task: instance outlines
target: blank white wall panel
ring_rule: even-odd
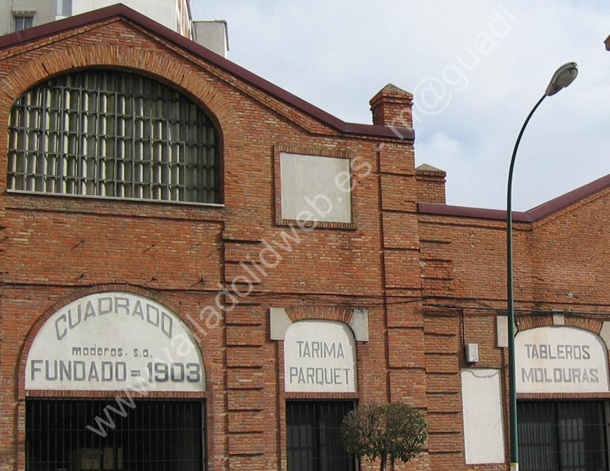
[[[500,370],[492,369],[461,369],[465,453],[466,464],[477,464],[504,463],[504,439],[502,411],[501,380]]]
[[[285,219],[351,223],[350,166],[350,159],[284,153],[280,154],[281,179],[281,217]]]

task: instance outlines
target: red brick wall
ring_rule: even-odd
[[[480,361],[475,367],[502,369],[505,391],[508,391],[507,349],[497,347],[496,332],[497,315],[506,315],[506,221],[476,218],[422,215],[419,226],[420,230],[424,303],[427,393],[430,425],[429,450],[445,453],[431,456],[433,469],[464,469],[461,404],[460,368],[464,368],[463,346],[467,343],[479,343]],[[515,223],[514,246],[515,305],[519,331],[553,324],[553,314],[563,314],[565,325],[577,327],[599,334],[610,307],[610,298],[606,289],[610,243],[603,219],[610,207],[606,190],[534,223]],[[471,469],[506,469],[501,466],[478,466]],[[577,397],[599,397],[610,398],[610,394],[591,394]],[[570,395],[556,394],[545,398],[564,398]],[[504,423],[508,425],[508,414],[506,410]],[[505,435],[507,442],[509,434],[506,427]]]
[[[460,371],[464,367],[463,346],[466,341],[480,343],[481,367],[506,369],[506,351],[496,347],[496,319],[505,307],[505,234],[503,221],[417,214],[417,201],[445,202],[441,176],[415,173],[412,141],[344,134],[148,30],[123,19],[99,23],[0,50],[0,168],[6,169],[8,115],[13,102],[25,91],[49,76],[91,66],[125,68],[166,81],[206,108],[218,124],[222,136],[224,207],[17,194],[6,191],[6,173],[0,172],[0,211],[3,229],[0,238],[3,259],[0,322],[0,470],[24,469],[24,358],[38,328],[56,309],[87,293],[119,289],[142,294],[167,305],[199,335],[207,376],[207,442],[210,470],[286,470],[286,439],[282,341],[270,341],[269,307],[284,307],[294,319],[318,318],[346,320],[353,308],[369,309],[369,342],[357,342],[359,402],[405,400],[424,410],[430,422],[429,450],[408,466],[396,465],[395,469],[426,470],[507,469],[506,465],[464,466]],[[610,209],[606,194],[600,194],[534,224],[515,224],[515,292],[518,308],[539,311],[539,315],[520,314],[521,329],[552,322],[551,309],[565,309],[566,323],[599,332],[609,302],[607,261],[610,248],[604,217]],[[343,153],[371,166],[371,175],[356,178],[353,198],[354,229],[324,228],[298,232],[300,241],[281,253],[281,261],[252,285],[252,293],[233,307],[232,288],[246,290],[247,284],[230,285],[237,275],[251,277],[239,262],[252,265],[268,242],[280,239],[287,226],[276,225],[278,171],[274,164],[274,149],[279,147],[319,149],[320,155]],[[219,298],[228,311],[220,326],[203,336],[199,311],[215,303],[222,282],[231,294]],[[363,460],[362,470],[376,469],[376,464]]]
[[[412,142],[342,134],[157,35],[122,19],[80,28],[0,51],[0,167],[6,169],[8,114],[13,103],[24,91],[53,75],[84,67],[120,67],[152,76],[181,90],[208,110],[221,129],[224,172],[224,207],[19,194],[6,192],[6,173],[1,173],[2,248],[4,257],[0,355],[0,453],[2,470],[24,469],[24,405],[23,372],[27,349],[43,320],[69,301],[87,293],[115,289],[137,292],[170,306],[197,334],[200,327],[192,323],[202,308],[214,304],[220,282],[230,287],[235,276],[248,274],[239,263],[257,258],[266,241],[278,240],[287,227],[275,225],[274,147],[283,146],[346,152],[371,166],[372,174],[357,180],[352,200],[355,230],[323,229],[300,233],[301,242],[282,254],[282,261],[255,284],[251,294],[228,312],[222,324],[200,340],[207,376],[207,444],[210,470],[286,469],[282,342],[269,341],[269,307],[312,307],[302,315],[323,319],[337,309],[368,308],[370,342],[358,342],[359,401],[407,399],[426,409],[422,323],[410,319],[420,286]],[[419,461],[418,469],[428,469],[425,455]],[[403,231],[408,229],[409,239],[403,241]]]
[[[416,176],[418,187],[418,202],[439,203],[446,203],[445,186],[446,178],[446,173],[443,171],[431,168],[425,168],[421,166],[416,169]]]

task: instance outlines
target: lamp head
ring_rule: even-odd
[[[578,66],[574,61],[563,65],[556,70],[545,92],[545,96],[551,96],[568,86],[574,81],[578,74]]]

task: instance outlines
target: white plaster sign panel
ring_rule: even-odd
[[[356,345],[353,333],[347,325],[340,322],[321,320],[304,320],[292,324],[287,330],[284,341],[285,385],[286,392],[315,392],[344,393],[357,392]]]
[[[522,393],[576,393],[609,392],[608,375],[607,348],[601,337],[591,332],[573,327],[555,326],[553,327],[540,327],[519,332],[515,339],[517,379],[517,392]]]
[[[108,391],[134,389],[141,391],[205,391],[205,374],[201,353],[190,331],[180,318],[166,307],[148,298],[126,292],[107,292],[85,296],[60,309],[45,322],[34,340],[27,359],[25,384],[27,390],[91,390]]]
[[[461,374],[464,434],[465,446],[465,458],[466,464],[481,464],[504,463],[504,435],[502,403],[501,380],[500,370],[494,369],[462,369]]]
[[[350,179],[350,160],[346,158],[338,158],[286,153],[282,152],[280,156],[281,202],[281,218],[292,220],[306,220],[346,223],[352,223],[351,208]]]

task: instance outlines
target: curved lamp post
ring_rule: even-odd
[[[512,227],[512,187],[513,171],[518,148],[525,129],[535,111],[547,96],[551,96],[572,83],[578,74],[577,63],[571,62],[560,67],[553,76],[545,92],[528,115],[520,131],[514,147],[510,164],[508,177],[507,196],[507,292],[508,327],[509,366],[509,394],[510,438],[510,471],[518,471],[519,454],[518,443],[516,385],[515,344],[515,321],[513,287]]]

